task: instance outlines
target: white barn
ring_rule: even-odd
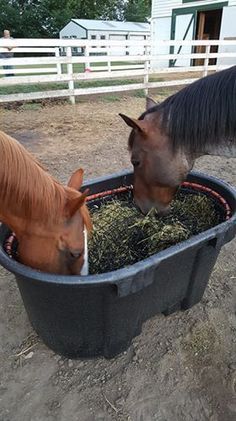
[[[170,53],[169,47],[164,47],[158,48],[154,43],[159,40],[189,40],[212,39],[218,39],[222,40],[233,39],[236,41],[236,0],[229,0],[227,1],[219,0],[153,0],[152,5],[151,36],[153,53]],[[176,66],[189,65],[189,60],[185,59],[177,59],[171,64]],[[222,46],[219,51],[223,51],[228,52],[235,51],[235,47],[229,46]],[[182,46],[181,52],[191,53],[191,46]],[[168,66],[168,62],[157,62],[152,64],[155,68],[159,65]],[[225,64],[236,64],[234,59],[223,59]],[[172,52],[177,53],[179,49],[178,45],[177,47],[170,47]],[[217,47],[211,47],[213,53],[213,48],[217,49]]]
[[[100,40],[119,40],[124,41],[128,39],[136,41],[135,47],[130,48],[129,54],[143,54],[143,48],[138,45],[138,40],[145,40],[150,38],[150,23],[134,22],[106,21],[100,20],[72,19],[60,32],[60,38],[69,39],[77,39]],[[120,46],[113,49],[115,50],[110,52],[116,55],[125,55],[126,51],[125,46]]]

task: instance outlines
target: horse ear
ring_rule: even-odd
[[[80,190],[81,186],[82,186],[84,170],[81,168],[77,170],[72,174],[68,183],[68,187],[75,188],[73,189]]]
[[[146,97],[146,111],[147,111],[153,107],[158,104],[158,103],[153,100],[152,98],[148,97]]]
[[[66,205],[66,210],[69,215],[70,218],[72,218],[79,209],[80,208],[85,204],[86,198],[89,192],[89,189],[86,189],[79,197],[72,199],[68,200],[67,204]]]
[[[146,133],[147,129],[145,120],[139,120],[131,118],[123,114],[119,113],[120,117],[124,120],[127,125],[133,129],[137,129],[142,132],[145,133]]]

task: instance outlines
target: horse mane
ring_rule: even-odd
[[[178,148],[184,148],[191,152],[198,151],[204,151],[206,146],[223,144],[225,142],[232,142],[236,136],[236,66],[227,69],[202,78],[191,84],[169,97],[160,104],[153,107],[141,115],[140,119],[144,118],[146,114],[156,112],[160,115],[161,123],[161,129],[170,137],[174,151]]]
[[[2,210],[6,213],[13,214],[16,216],[30,220],[39,220],[47,224],[58,221],[63,212],[66,202],[69,198],[78,197],[78,192],[72,189],[65,187],[53,178],[33,156],[17,141],[4,133],[0,131],[0,154],[1,158],[0,173],[0,215]],[[84,216],[88,224],[88,219],[83,211]]]

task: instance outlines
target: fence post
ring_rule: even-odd
[[[209,58],[210,50],[211,46],[209,45],[206,46],[206,50],[205,54],[206,54],[204,61],[204,69],[203,76],[207,76],[208,72]]]
[[[72,62],[71,62],[67,64],[67,73],[69,77],[68,87],[70,91],[71,90],[74,91],[73,71],[73,66]],[[72,58],[72,51],[71,47],[66,47],[66,56]],[[70,95],[70,101],[74,106],[75,102],[75,97],[74,95]]]
[[[107,60],[108,67],[108,71],[110,74],[111,70],[111,62],[109,58],[110,54],[110,47],[108,44],[107,49],[108,62]]]
[[[57,69],[57,74],[60,75],[62,74],[61,65],[61,63],[57,63],[56,65]],[[59,58],[60,56],[60,52],[59,47],[56,47],[55,50],[55,57]]]
[[[149,59],[147,58],[145,58],[145,63],[144,68],[145,72],[144,79],[144,87],[145,85],[144,92],[145,96],[148,96],[148,85],[147,87],[149,80]],[[144,52],[145,56],[149,55],[148,54],[148,47],[149,46],[145,45]]]
[[[85,63],[85,72],[88,71],[90,71],[90,63],[91,62],[87,61]],[[85,54],[84,52],[85,57],[89,57],[89,47],[87,44],[85,47]]]

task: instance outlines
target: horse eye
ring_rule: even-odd
[[[131,159],[131,164],[132,162],[133,167],[138,167],[140,165],[140,161],[136,159]]]

